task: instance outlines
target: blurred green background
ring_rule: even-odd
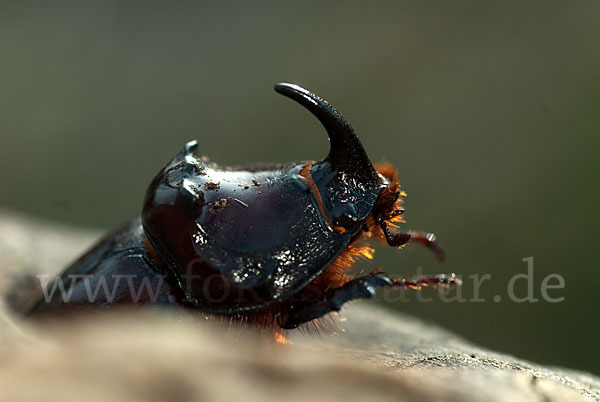
[[[333,104],[354,124],[372,160],[389,160],[398,167],[407,198],[406,227],[434,231],[445,246],[449,260],[438,266],[427,252],[415,246],[400,252],[380,246],[373,265],[394,273],[454,271],[464,276],[492,274],[480,289],[481,303],[441,303],[434,290],[423,292],[435,302],[385,303],[389,306],[444,325],[481,345],[536,361],[599,372],[598,358],[598,263],[596,237],[598,230],[600,95],[600,1],[418,2],[322,2],[282,3],[114,2],[0,2],[0,206],[57,221],[110,229],[139,212],[145,188],[156,172],[190,139],[199,139],[201,151],[219,164],[320,159],[329,151],[326,135],[316,120],[299,106],[273,92],[272,85],[278,81],[292,81],[315,91]],[[507,299],[507,284],[513,275],[527,272],[523,258],[534,256],[534,286],[536,298],[545,275],[558,272],[565,278],[566,288],[550,290],[551,297],[566,297],[562,303],[516,303]],[[467,279],[461,294],[472,298],[473,284]],[[517,296],[525,293],[525,281],[518,281]]]

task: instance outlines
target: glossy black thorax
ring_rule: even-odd
[[[142,215],[144,229],[153,246],[177,278],[190,301],[208,311],[218,312],[239,311],[259,309],[283,299],[302,288],[327,267],[343,250],[361,226],[353,225],[340,233],[332,228],[328,214],[337,206],[330,202],[325,211],[319,206],[326,202],[317,199],[314,189],[301,173],[307,162],[295,163],[268,170],[236,170],[222,169],[205,161],[195,152],[197,145],[192,141],[158,174],[148,189]],[[335,186],[322,180],[320,186],[329,187]],[[329,179],[333,183],[334,175]]]

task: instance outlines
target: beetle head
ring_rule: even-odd
[[[310,173],[321,195],[326,212],[332,220],[334,225],[346,232],[355,233],[371,212],[374,204],[379,194],[387,185],[387,180],[380,175],[374,168],[355,131],[344,117],[327,102],[323,99],[305,89],[293,84],[280,83],[275,85],[276,91],[298,102],[312,113],[326,129],[330,142],[330,151],[325,159],[312,165]]]

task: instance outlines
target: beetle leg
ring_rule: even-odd
[[[381,226],[387,242],[391,247],[400,247],[408,243],[409,241],[421,244],[433,251],[436,261],[440,262],[444,260],[445,256],[444,252],[440,244],[437,242],[434,234],[418,231],[409,231],[408,233],[392,232],[386,223],[382,221]]]
[[[402,208],[392,211],[389,215],[389,218],[387,219],[391,219],[393,218],[401,215],[406,211]]]
[[[339,311],[344,304],[352,300],[360,298],[371,298],[375,296],[375,289],[378,287],[399,287],[411,289],[419,289],[426,286],[441,285],[460,285],[460,281],[455,274],[443,274],[421,277],[414,279],[401,278],[400,279],[384,277],[382,272],[377,270],[368,275],[358,277],[341,286],[328,290],[321,299],[310,302],[293,303],[285,322],[279,324],[282,329],[292,329],[297,327],[302,324],[318,318],[324,315],[335,311]]]
[[[362,276],[354,279],[339,287],[331,289],[319,300],[309,302],[292,304],[289,314],[285,322],[278,324],[284,329],[292,329],[303,323],[313,320],[331,312],[340,310],[343,304],[351,300],[359,298],[371,298],[375,296],[375,288],[381,286],[393,286],[394,282],[390,279],[376,274],[374,275]]]

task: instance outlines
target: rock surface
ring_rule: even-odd
[[[54,274],[93,243],[102,233],[41,222],[5,212],[0,214],[0,352],[0,387],[2,400],[22,400],[67,401],[71,400],[116,401],[208,400],[213,401],[315,400],[474,401],[533,401],[600,400],[600,379],[582,372],[542,366],[480,348],[447,331],[409,316],[385,311],[365,302],[355,304],[343,311],[345,331],[336,336],[304,334],[298,331],[289,333],[292,345],[276,345],[270,338],[241,328],[218,326],[211,322],[167,311],[117,312],[92,318],[39,324],[23,321],[7,307],[7,295],[12,305],[25,307],[33,292],[37,292],[35,273]],[[18,292],[11,290],[19,282]]]

